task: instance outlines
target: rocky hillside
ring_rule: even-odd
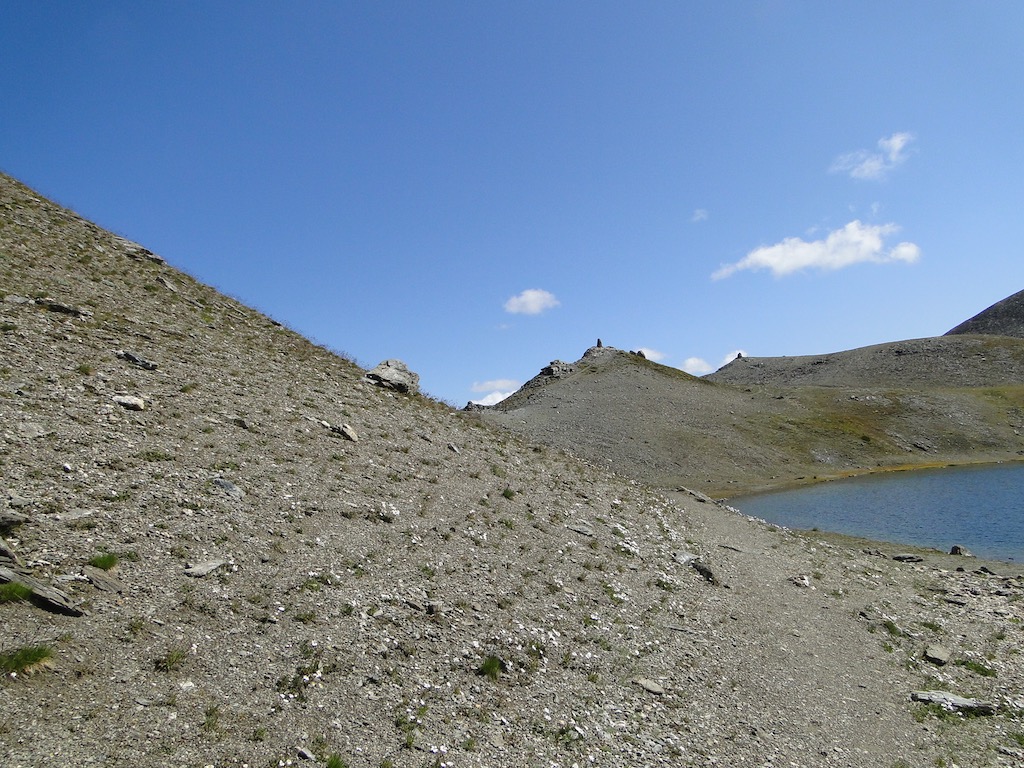
[[[145,248],[112,235],[0,175],[0,762],[5,766],[512,766],[800,765],[809,766],[1012,765],[1020,762],[1022,583],[1015,570],[929,553],[894,559],[898,549],[845,543],[773,529],[688,492],[664,495],[547,447],[533,446],[418,394],[383,389],[356,366],[175,270]],[[752,393],[671,374],[717,409],[735,409]],[[724,468],[701,467],[721,478],[746,471],[740,454]],[[653,364],[628,360],[657,388],[662,374]]]
[[[1024,290],[996,303],[982,312],[947,332],[947,335],[972,334],[983,334],[997,336],[1024,337]]]
[[[563,448],[592,462],[658,487],[687,484],[713,495],[734,495],[742,491],[891,468],[967,462],[1017,460],[1024,450],[1024,339],[960,336],[906,341],[828,355],[786,358],[739,358],[713,375],[699,379],[612,347],[593,348],[574,364],[555,361],[514,395],[493,407],[473,411],[479,418],[545,444]]]

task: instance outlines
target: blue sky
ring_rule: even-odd
[[[366,366],[397,356],[419,373],[424,390],[458,405],[517,387],[552,359],[576,360],[597,339],[624,349],[644,349],[663,363],[701,374],[740,350],[756,356],[822,353],[887,341],[940,334],[1024,286],[1024,97],[1024,4],[1017,2],[334,2],[35,2],[4,4],[0,26],[0,169],[104,226],[163,255],[170,263]]]

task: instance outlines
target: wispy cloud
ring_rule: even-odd
[[[682,370],[696,376],[702,376],[712,372],[726,365],[734,360],[740,355],[746,356],[747,353],[741,349],[737,349],[732,351],[723,357],[722,361],[716,366],[712,365],[702,358],[698,357],[690,357],[685,360],[682,366]]]
[[[780,243],[755,249],[738,262],[723,266],[711,275],[714,280],[726,278],[742,270],[769,269],[777,277],[810,268],[824,271],[841,269],[858,263],[915,262],[920,258],[920,248],[912,242],[901,242],[886,251],[884,239],[900,230],[896,224],[866,225],[855,219],[840,229],[832,231],[823,239],[809,242],[797,237],[786,238]]]
[[[505,311],[514,314],[520,314],[535,315],[540,314],[547,310],[560,306],[559,300],[551,292],[541,289],[527,289],[507,300],[504,305]]]
[[[907,157],[906,148],[914,139],[914,134],[907,132],[897,132],[890,136],[879,139],[877,143],[878,151],[866,150],[859,150],[841,155],[834,161],[829,170],[832,172],[847,173],[853,178],[865,180],[881,180],[892,170],[903,163]]]
[[[705,209],[699,208],[695,209],[691,217],[691,221],[695,223],[704,221],[709,218],[709,212]]]

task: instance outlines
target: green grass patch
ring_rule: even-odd
[[[33,674],[50,666],[53,653],[51,646],[39,644],[19,648],[11,652],[0,654],[0,672],[7,674]]]
[[[995,677],[997,673],[995,670],[979,662],[966,659],[959,659],[954,662],[957,666],[962,667],[984,677]]]
[[[32,594],[32,589],[26,585],[16,582],[11,582],[0,584],[0,603],[7,603],[24,601],[29,599]]]
[[[119,556],[113,553],[102,553],[95,556],[88,561],[88,564],[101,570],[108,571],[117,566],[119,562]]]
[[[501,674],[507,671],[507,666],[499,657],[491,655],[484,659],[480,666],[477,670],[477,674],[486,677],[492,681],[496,681],[500,679]]]

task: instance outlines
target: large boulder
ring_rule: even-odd
[[[403,361],[396,359],[389,359],[382,362],[366,374],[367,379],[380,386],[405,393],[413,393],[418,391],[419,383],[419,375],[409,369]]]

